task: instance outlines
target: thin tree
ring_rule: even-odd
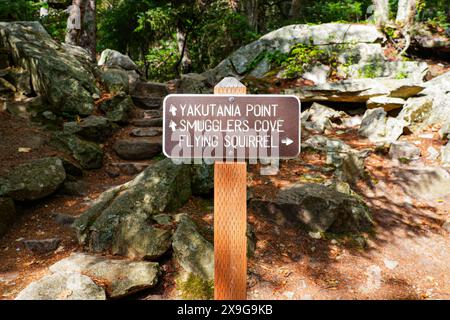
[[[378,25],[382,25],[386,24],[389,20],[389,1],[387,0],[373,0],[373,18],[374,22]]]
[[[417,1],[415,0],[399,0],[398,5],[398,9],[396,19],[396,23],[400,25],[406,29],[409,29],[414,23],[416,13],[417,9]]]
[[[96,0],[73,0],[72,5],[68,8],[69,16],[67,24],[67,31],[65,39],[66,43],[82,47],[87,50],[94,60],[96,56]]]

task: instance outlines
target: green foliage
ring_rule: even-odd
[[[330,1],[316,1],[307,6],[304,7],[304,20],[309,22],[320,23],[332,22],[351,21],[358,21],[363,20],[365,10],[371,3],[371,1],[340,0],[332,0]]]
[[[161,40],[156,44],[150,48],[146,56],[146,60],[148,64],[149,68],[148,78],[156,80],[165,81],[176,78],[177,74],[176,69],[176,65],[179,59],[179,53],[176,41],[175,40],[173,35],[172,39],[166,40]]]
[[[284,75],[288,78],[294,78],[299,76],[305,72],[306,67],[315,63],[326,60],[328,57],[325,50],[319,48],[319,47],[312,45],[296,44],[291,50],[288,58],[281,64],[284,69]]]
[[[24,21],[35,20],[38,16],[38,7],[36,1],[26,0],[0,0],[0,21]]]
[[[382,67],[381,62],[379,63],[374,62],[363,66],[362,68],[358,70],[358,74],[360,78],[373,78],[380,77],[382,72]]]
[[[214,293],[214,281],[207,281],[194,274],[190,273],[186,281],[178,279],[176,283],[177,284],[177,288],[181,293],[181,298],[188,300],[209,300],[213,299]]]

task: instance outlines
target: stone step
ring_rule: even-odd
[[[136,106],[142,109],[149,110],[157,110],[161,108],[163,103],[163,99],[162,97],[148,96],[140,96],[132,95],[132,99]]]
[[[113,148],[116,153],[121,159],[134,161],[139,160],[148,160],[161,153],[162,149],[162,136],[146,138],[130,138],[117,140],[114,145]]]
[[[133,96],[143,96],[141,97],[150,96],[154,96],[163,97],[169,94],[167,85],[159,83],[151,82],[144,82],[141,81],[137,82],[132,93]]]
[[[163,125],[163,119],[161,118],[143,118],[141,119],[133,119],[129,122],[134,126],[139,127],[162,127]]]
[[[160,136],[162,135],[162,131],[161,128],[135,128],[130,132],[130,136],[135,137],[153,137]]]

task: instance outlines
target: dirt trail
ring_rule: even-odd
[[[256,255],[249,260],[248,299],[450,299],[450,241],[448,233],[442,226],[449,217],[450,195],[431,200],[424,200],[406,195],[400,182],[392,179],[392,170],[402,170],[407,167],[389,161],[386,155],[372,154],[366,161],[366,166],[371,175],[369,180],[359,182],[354,190],[362,195],[371,209],[377,225],[373,233],[357,237],[346,235],[337,238],[314,239],[308,232],[295,227],[282,227],[249,211],[249,221],[254,226],[257,239]],[[34,204],[17,206],[21,216],[14,226],[0,241],[0,299],[13,299],[26,285],[44,275],[51,264],[67,256],[72,252],[81,250],[71,229],[57,224],[54,219],[54,213],[61,213],[76,216],[83,212],[98,195],[110,186],[120,184],[133,178],[124,176],[110,179],[105,168],[86,173],[83,180],[89,187],[84,196],[76,197],[57,194]],[[260,176],[260,166],[249,166],[248,185],[254,195],[267,196],[274,195],[278,189],[293,183],[310,179],[324,180],[331,177],[331,173],[324,171],[324,156],[317,153],[305,152],[297,159],[282,162],[281,171],[277,176]],[[8,144],[9,151],[0,155],[1,168],[8,168],[36,157],[51,155],[55,152],[44,144],[30,153],[17,153],[17,148],[24,145],[19,139],[17,127],[32,131],[34,135],[40,135],[33,129],[25,129],[26,124],[0,113],[0,128],[6,128],[2,134],[9,135]],[[177,212],[190,213],[203,230],[207,230],[213,224],[213,213],[212,200],[193,198]],[[140,299],[177,298],[173,279],[174,267],[169,261],[163,264],[164,275],[158,289],[134,297]],[[56,237],[63,239],[61,245],[56,252],[45,255],[35,255],[23,248],[21,239],[42,239]],[[334,132],[329,135],[341,139],[353,147],[363,149],[371,144],[357,137],[354,132],[339,135]],[[408,135],[408,140],[419,141],[423,153],[430,144],[438,147],[443,143],[435,136],[436,128],[430,128],[433,138],[423,138]],[[437,165],[432,161],[426,160],[426,165]],[[4,121],[9,122],[8,126],[3,126]]]

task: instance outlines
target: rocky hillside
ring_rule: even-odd
[[[0,134],[8,140],[0,146],[0,288],[2,299],[116,299],[128,296],[139,298],[211,298],[213,274],[213,168],[206,165],[176,165],[161,155],[161,106],[163,98],[171,92],[188,93],[208,93],[222,77],[232,75],[242,80],[252,92],[296,94],[302,101],[302,155],[297,159],[281,162],[281,167],[249,166],[248,190],[249,224],[248,228],[249,298],[363,298],[370,294],[377,297],[420,298],[430,290],[426,277],[430,273],[436,278],[438,294],[448,289],[448,228],[450,144],[450,67],[448,63],[425,61],[406,61],[391,51],[388,37],[373,26],[353,24],[294,25],[281,28],[239,49],[213,69],[201,74],[187,74],[166,84],[150,83],[141,78],[138,66],[127,56],[112,50],[104,50],[98,62],[92,61],[83,49],[58,43],[36,22],[0,23]],[[428,257],[429,240],[436,246],[433,252],[441,262],[418,270],[412,261]],[[396,249],[394,242],[407,249]],[[336,280],[346,273],[349,278]]]

